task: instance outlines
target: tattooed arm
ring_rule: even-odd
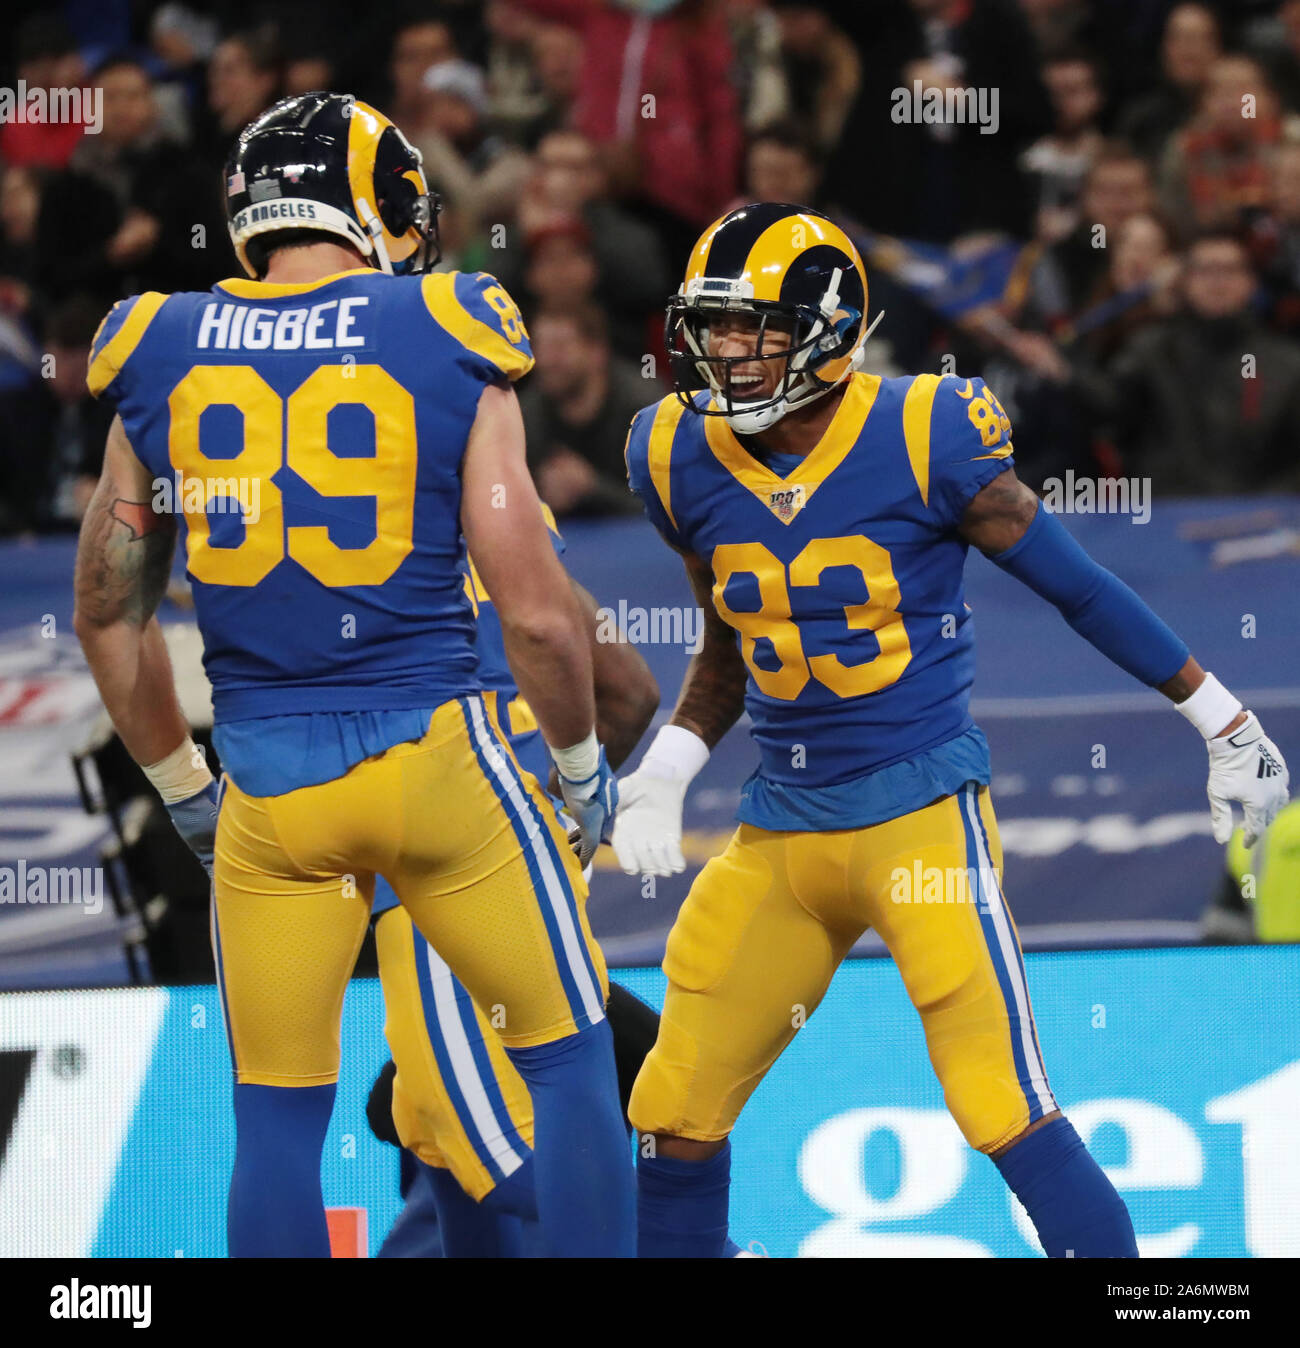
[[[704,617],[703,641],[688,670],[670,723],[694,732],[711,751],[743,713],[747,673],[736,639],[736,632],[718,616],[712,597],[713,576],[711,566],[697,555],[686,553],[683,557],[689,580]]]
[[[153,511],[151,477],[131,448],[119,417],[114,419],[108,436],[102,474],[83,521],[76,561],[74,626],[110,718],[131,755],[144,766],[162,760],[188,738],[189,731],[177,699],[169,657],[155,613],[167,585],[176,534],[174,518]]]

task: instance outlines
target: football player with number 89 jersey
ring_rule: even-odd
[[[639,1254],[716,1256],[726,1230],[730,1132],[746,1100],[824,993],[837,966],[868,927],[883,937],[917,1009],[947,1105],[970,1145],[993,1158],[1052,1256],[1136,1256],[1128,1210],[1055,1102],[1044,1068],[1015,927],[1002,894],[1002,854],[989,793],[988,747],[967,706],[973,674],[973,619],[963,599],[962,567],[971,544],[1057,606],[1071,626],[1117,664],[1172,699],[1208,741],[1215,834],[1231,829],[1231,801],[1242,803],[1248,834],[1258,834],[1286,799],[1286,765],[1259,725],[1129,588],[1090,559],[1014,474],[1010,419],[982,380],[928,375],[888,379],[862,369],[868,284],[854,243],[826,216],[793,205],[761,204],[734,210],[703,233],[667,313],[675,393],[637,415],[626,443],[629,480],[661,536],[681,554],[707,624],[672,717],[622,786],[613,842],[624,871],[666,875],[682,870],[681,819],[685,790],[720,738],[747,709],[760,762],[740,793],[739,828],[727,848],[700,871],[670,933],[663,966],[669,982],[657,1042],[638,1076],[628,1117],[657,1143],[639,1149]]]
[[[596,735],[586,621],[552,548],[525,461],[522,422],[511,384],[533,364],[527,334],[515,304],[491,276],[437,272],[437,209],[417,153],[388,119],[352,97],[315,92],[276,103],[242,132],[225,171],[230,236],[246,273],[203,294],[143,294],[114,307],[93,342],[87,385],[117,407],[99,486],[83,523],[77,566],[77,631],[111,718],[214,878],[213,944],[235,1078],[236,1156],[226,1222],[231,1255],[328,1255],[319,1163],[338,1076],[343,995],[366,930],[377,875],[386,878],[419,930],[480,1004],[506,1008],[499,1038],[530,1091],[536,1116],[535,1189],[544,1249],[555,1256],[633,1253],[633,1196],[608,1023],[604,961],[585,917],[586,886],[550,799],[512,756],[480,693],[472,614],[460,571],[468,544],[496,602],[506,652],[555,762],[564,799],[590,852],[605,834],[616,792]],[[180,518],[214,704],[214,738],[226,772],[220,795],[182,720],[156,618]]]

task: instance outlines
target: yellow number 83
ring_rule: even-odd
[[[719,615],[740,633],[742,656],[758,688],[767,696],[791,701],[797,698],[812,677],[843,699],[873,693],[897,681],[911,660],[911,647],[899,610],[901,598],[888,550],[861,536],[812,540],[791,562],[787,571],[778,558],[761,543],[721,544],[713,551],[714,601]],[[863,576],[868,592],[867,602],[843,608],[850,631],[873,631],[879,646],[878,654],[862,663],[846,665],[833,653],[806,657],[798,625],[792,620],[789,587],[816,587],[824,570],[836,566],[852,566]],[[758,586],[760,606],[755,612],[736,612],[725,602],[724,593],[733,575],[752,574]],[[780,665],[775,671],[761,668],[755,661],[756,642],[763,637],[769,641]]]
[[[241,587],[257,585],[287,555],[329,587],[377,585],[389,579],[412,549],[417,456],[414,398],[387,371],[376,365],[320,366],[284,401],[251,366],[194,366],[170,394],[169,458],[184,482],[188,568],[195,578],[205,583]],[[272,478],[285,465],[324,497],[375,497],[376,535],[366,547],[345,549],[335,545],[324,525],[284,525],[282,493]],[[364,405],[374,418],[374,456],[339,458],[329,449],[327,428],[330,411],[341,405]],[[243,418],[243,447],[232,457],[212,458],[202,452],[199,430],[202,413],[214,406],[233,406]],[[244,538],[236,547],[212,547],[207,509],[211,500],[236,497],[244,505]],[[250,513],[248,483],[257,483],[257,510]]]

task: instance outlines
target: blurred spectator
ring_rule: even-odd
[[[632,416],[663,393],[656,381],[643,377],[639,366],[611,354],[604,315],[596,305],[581,304],[543,306],[533,317],[530,330],[537,366],[520,393],[530,462],[541,496],[558,515],[637,513],[637,505],[626,487],[623,450]]]
[[[41,203],[41,171],[29,166],[14,166],[5,169],[0,177],[0,310],[11,315],[25,315],[31,305],[37,278],[38,253],[37,249],[38,225]]]
[[[166,139],[160,130],[152,83],[143,67],[129,58],[116,58],[95,74],[104,98],[104,128],[99,136],[85,138],[73,156],[72,167],[112,195],[120,218],[113,234],[102,246],[103,262],[121,277],[120,295],[147,290],[205,289],[227,272],[232,261],[221,208],[218,170],[198,163],[186,148]],[[93,263],[98,245],[92,238],[82,252],[82,266]]]
[[[788,115],[807,127],[816,146],[827,153],[839,143],[846,119],[862,83],[862,63],[854,44],[828,17],[822,6],[793,0],[775,0],[774,6],[780,26],[785,81],[788,88]]]
[[[87,85],[85,66],[72,35],[61,18],[49,13],[33,13],[18,29],[15,42],[16,77],[30,89],[80,89]],[[66,165],[83,134],[81,122],[39,122],[25,120],[7,120],[0,128],[0,158],[6,165],[32,165],[60,168]]]
[[[1170,142],[1160,167],[1160,191],[1166,211],[1191,232],[1198,228],[1240,228],[1247,212],[1267,204],[1272,160],[1283,133],[1279,106],[1259,64],[1244,56],[1225,56],[1216,62],[1204,89],[1201,108],[1196,118]]]
[[[785,118],[789,115],[790,95],[782,51],[782,28],[778,18],[762,0],[725,0],[726,9],[735,59],[733,71],[744,127],[753,130]]]
[[[287,97],[319,91],[336,90],[339,82],[336,76],[336,63],[332,53],[325,44],[303,43],[292,53],[287,56],[285,61],[282,94]]]
[[[647,348],[647,315],[660,315],[668,294],[677,285],[655,231],[634,213],[607,199],[605,173],[594,145],[578,131],[555,131],[544,137],[537,148],[532,171],[520,197],[515,229],[508,231],[506,253],[490,259],[487,268],[499,274],[508,287],[521,280],[526,293],[563,304],[570,271],[584,293],[598,299],[609,317],[615,350],[637,360]],[[594,266],[594,281],[589,288],[585,255]]]
[[[1273,167],[1271,210],[1254,221],[1251,237],[1252,252],[1261,267],[1270,302],[1270,315],[1274,327],[1292,336],[1300,335],[1300,144],[1283,144],[1278,150]]]
[[[1218,20],[1210,7],[1201,3],[1178,4],[1168,15],[1161,46],[1161,82],[1158,88],[1137,99],[1124,111],[1117,129],[1120,136],[1145,158],[1153,162],[1162,154],[1168,141],[1196,113],[1212,69],[1221,54],[1221,40]]]
[[[51,376],[44,382],[47,392],[47,430],[41,441],[42,457],[47,470],[50,520],[55,525],[74,526],[83,516],[101,470],[107,433],[115,412],[89,395],[85,382],[91,344],[104,312],[91,296],[73,296],[52,313],[44,338]]]
[[[1250,311],[1256,282],[1244,245],[1229,233],[1208,233],[1188,248],[1183,285],[1185,312],[1137,334],[1116,359],[1110,371],[1102,413],[1110,418],[1128,472],[1150,476],[1157,490],[1166,494],[1248,493],[1300,489],[1300,457],[1296,452],[1296,428],[1300,423],[1300,345],[1266,331]]]
[[[1152,210],[1153,196],[1148,165],[1121,146],[1114,145],[1103,148],[1095,157],[1085,179],[1075,229],[1046,249],[1031,274],[1024,323],[1028,326],[1053,331],[1073,319],[1095,295],[1109,267],[1108,248],[1130,216]]]
[[[501,133],[518,144],[531,145],[535,139],[533,128],[549,116],[550,106],[540,82],[533,53],[533,40],[542,23],[510,0],[486,0],[485,19],[489,39],[487,65],[487,80],[492,121]]]
[[[523,302],[530,313],[544,307],[561,307],[594,298],[599,272],[589,232],[581,221],[568,220],[557,222],[535,231],[527,239],[527,249],[521,288]]]
[[[36,377],[0,384],[0,533],[72,526],[83,511],[94,483],[85,481],[89,474],[97,477],[113,409],[101,406],[88,393],[84,380],[91,340],[104,311],[96,299],[79,295],[56,308],[47,326],[44,353],[38,353]]]
[[[543,101],[542,110],[527,129],[527,143],[534,144],[546,133],[570,124],[576,99],[581,88],[585,47],[583,36],[579,30],[556,23],[543,23],[536,26],[530,46],[530,51]]]
[[[208,130],[207,159],[217,166],[223,163],[234,141],[245,126],[275,102],[280,97],[283,71],[277,35],[274,27],[265,26],[236,33],[222,41],[215,50],[208,71],[208,105],[212,120]]]
[[[425,172],[432,186],[446,194],[448,205],[456,212],[458,228],[466,235],[474,235],[482,228],[511,217],[530,166],[527,154],[488,131],[485,121],[487,98],[483,71],[465,60],[453,59],[436,62],[422,78],[423,102],[418,134],[408,136],[423,155]]]
[[[794,123],[778,123],[760,130],[750,138],[745,155],[743,184],[740,205],[744,202],[783,202],[812,206],[818,206],[822,173],[821,158],[811,142]]]
[[[177,139],[188,139],[192,125],[204,102],[205,72],[218,40],[219,29],[215,19],[198,14],[179,3],[166,3],[156,10],[150,25],[150,44],[155,60],[155,96],[159,105],[163,125]]]
[[[581,32],[586,49],[573,122],[605,153],[615,194],[629,196],[660,231],[674,269],[683,264],[701,229],[722,213],[737,189],[742,147],[741,120],[731,76],[733,57],[725,16],[713,0],[659,0],[653,4],[624,0],[518,0],[522,7],[539,17],[568,24]]]
[[[1051,112],[1039,72],[1032,34],[1013,0],[883,0],[871,8],[873,38],[864,51],[861,89],[827,171],[833,198],[871,229],[903,237],[946,244],[969,231],[998,230],[1026,239],[1032,232],[1034,199],[1017,166],[1022,151],[1051,128]],[[996,135],[987,123],[916,121],[911,96],[918,80],[922,89],[983,91],[987,112],[997,94]]]
[[[450,28],[446,23],[435,19],[419,19],[401,26],[395,34],[389,68],[392,93],[385,111],[412,141],[423,132],[423,119],[427,110],[423,81],[426,71],[435,64],[456,58],[458,54]]]
[[[1279,41],[1274,45],[1262,46],[1257,54],[1269,73],[1271,84],[1277,91],[1285,107],[1292,112],[1300,111],[1300,0],[1283,0],[1278,12]]]
[[[1098,122],[1104,104],[1097,68],[1091,59],[1078,53],[1065,54],[1046,62],[1042,71],[1053,109],[1054,127],[1051,133],[1034,143],[1024,154],[1022,166],[1036,183],[1037,213],[1036,238],[1052,243],[1066,236],[1077,222],[1077,209],[1084,179],[1103,142]]]

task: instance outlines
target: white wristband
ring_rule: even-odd
[[[164,803],[170,805],[188,799],[202,791],[212,782],[213,777],[202,751],[188,735],[179,746],[163,759],[151,765],[142,765],[142,772],[159,793]]]
[[[1176,709],[1192,723],[1206,740],[1213,739],[1222,732],[1242,709],[1242,703],[1223,687],[1213,674],[1208,673],[1201,684],[1188,698],[1176,704]]]
[[[642,759],[638,769],[653,777],[678,781],[688,785],[708,761],[710,750],[699,736],[683,727],[670,724],[661,727]]]
[[[594,727],[583,741],[566,749],[551,748],[550,752],[560,775],[571,782],[581,782],[593,776],[598,769],[600,748]]]

